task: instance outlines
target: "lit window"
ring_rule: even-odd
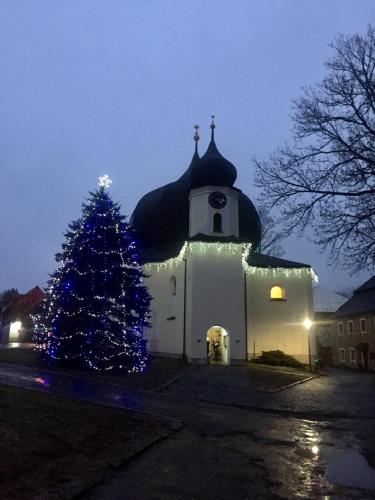
[[[338,334],[339,336],[343,336],[344,332],[343,323],[341,322],[339,323],[338,324]]]
[[[354,335],[354,325],[352,320],[349,320],[348,323],[348,331],[349,335]]]
[[[280,285],[275,285],[271,288],[270,293],[270,299],[273,300],[285,300],[285,288]]]
[[[22,324],[20,321],[17,321],[10,323],[9,336],[9,340],[11,341],[18,340],[19,338],[20,331]]]
[[[367,331],[366,319],[365,318],[361,318],[360,321],[360,332],[362,333],[366,333]]]
[[[222,225],[223,220],[222,219],[221,214],[214,214],[214,233],[221,233],[223,232]]]
[[[349,352],[350,362],[351,364],[355,364],[356,360],[356,358],[355,349],[353,348],[349,348]]]
[[[340,362],[345,362],[345,348],[340,348],[339,351],[339,358]]]

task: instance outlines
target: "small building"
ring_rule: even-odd
[[[194,363],[239,363],[260,355],[262,351],[281,350],[306,363],[316,355],[315,345],[304,325],[306,319],[311,320],[313,315],[312,292],[313,271],[310,265],[260,254],[258,250],[261,236],[261,227],[258,212],[249,198],[234,185],[237,175],[235,166],[220,154],[214,139],[215,124],[211,123],[211,141],[205,154],[199,158],[197,147],[198,134],[195,135],[196,149],[190,165],[180,178],[145,195],[138,203],[131,217],[131,222],[137,233],[142,251],[144,268],[148,276],[146,283],[153,298],[151,327],[146,333],[149,351],[156,355],[180,357]]]
[[[335,331],[334,327],[335,323],[335,317],[334,315],[338,308],[346,302],[348,298],[327,288],[317,285],[313,287],[314,319],[314,329],[317,345],[317,355],[323,362],[324,366],[333,366],[333,339]]]
[[[7,344],[31,342],[32,340],[32,322],[31,315],[35,313],[40,303],[45,296],[45,293],[38,285],[24,294],[20,294],[16,295],[3,312],[2,318],[2,322],[0,331],[1,335],[0,340],[2,344]]]
[[[353,296],[348,300],[336,311],[335,316],[334,333],[333,337],[334,355],[334,364],[338,366],[346,366],[352,368],[371,370],[375,371],[375,275],[355,290]]]

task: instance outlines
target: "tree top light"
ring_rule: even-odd
[[[100,187],[109,188],[112,183],[112,182],[107,174],[99,178],[99,185]]]

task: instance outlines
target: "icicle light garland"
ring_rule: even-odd
[[[165,270],[172,269],[177,266],[187,257],[188,253],[197,250],[205,254],[210,251],[215,250],[219,254],[225,251],[235,255],[241,250],[243,268],[246,273],[251,274],[259,274],[263,276],[268,276],[276,278],[282,276],[287,278],[292,276],[300,278],[308,276],[316,283],[318,282],[318,277],[312,268],[291,268],[275,267],[277,268],[251,266],[246,262],[252,247],[251,243],[215,242],[185,241],[185,242],[178,256],[161,262],[152,262],[144,264],[143,269],[148,272],[156,271],[157,272]]]
[[[281,276],[288,278],[291,277],[303,278],[304,277],[310,277],[314,283],[318,283],[318,277],[312,268],[285,268],[281,267],[271,268],[267,268],[252,266],[247,265],[246,272],[249,274],[258,274],[262,276],[269,277],[277,278]]]
[[[187,255],[196,249],[205,254],[209,251],[215,250],[218,254],[228,250],[233,255],[237,254],[239,250],[241,250],[243,263],[246,259],[252,244],[234,243],[229,243],[190,241],[186,241],[180,251],[179,255],[161,262],[151,262],[143,265],[144,270],[148,272],[155,271],[160,272],[158,271],[171,269],[179,265]]]

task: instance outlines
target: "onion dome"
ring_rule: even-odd
[[[196,165],[192,174],[192,188],[196,188],[207,185],[224,186],[232,187],[236,179],[237,175],[236,169],[233,164],[223,157],[218,150],[214,138],[214,134],[215,124],[212,117],[212,121],[210,126],[211,130],[211,141],[206,152]]]
[[[238,197],[239,236],[230,240],[235,241],[248,242],[257,246],[260,240],[261,228],[259,217],[256,209],[250,199],[238,189],[232,186],[236,178],[236,170],[234,166],[220,155],[214,142],[213,133],[214,127],[211,123],[212,137],[211,142],[205,155],[199,159],[197,147],[199,138],[197,125],[194,138],[195,142],[195,151],[189,167],[179,179],[144,195],[138,203],[131,217],[130,221],[137,234],[144,262],[162,261],[178,255],[185,241],[189,240],[189,194],[192,189],[203,185],[220,186],[228,186],[237,191]],[[218,235],[213,239],[219,241],[226,241],[229,239]],[[201,168],[205,173],[200,173]]]

